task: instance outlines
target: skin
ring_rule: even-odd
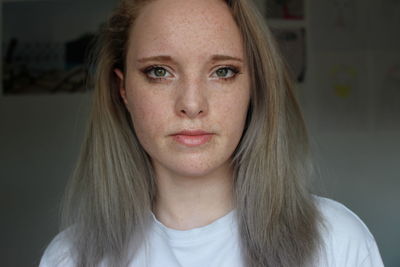
[[[232,192],[232,168],[230,164],[233,153],[239,142],[242,135],[250,98],[250,80],[240,32],[224,1],[210,0],[157,0],[144,7],[130,32],[125,71],[114,70],[120,81],[120,93],[132,118],[135,131],[145,151],[149,154],[156,173],[157,195],[153,210],[158,220],[168,227],[180,230],[185,230],[206,225],[221,217],[233,209]],[[171,134],[187,129],[192,130],[202,130],[213,134],[208,143],[192,147],[184,145],[176,141]],[[140,59],[161,56],[169,56],[171,60],[159,59],[144,61]],[[239,59],[213,59],[213,55],[224,55]],[[154,65],[162,68],[149,70]]]

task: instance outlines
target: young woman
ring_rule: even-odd
[[[383,266],[375,241],[366,227],[353,213],[337,202],[310,195],[306,183],[310,168],[306,133],[303,121],[293,95],[291,81],[263,19],[250,0],[123,0],[101,34],[96,59],[95,91],[89,126],[77,169],[68,187],[65,200],[63,230],[48,247],[41,261],[41,266],[152,266],[183,267],[306,266]]]

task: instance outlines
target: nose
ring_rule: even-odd
[[[176,99],[176,112],[179,117],[185,117],[190,119],[194,119],[200,117],[202,117],[206,115],[208,111],[208,100],[206,86],[202,86],[201,82],[197,80],[193,80],[190,82],[184,82],[182,87],[178,91]]]

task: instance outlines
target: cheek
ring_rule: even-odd
[[[234,137],[236,139],[240,139],[243,133],[245,123],[247,114],[248,104],[244,103],[238,103],[238,105],[236,105],[237,109],[229,114],[230,118],[230,128],[232,132],[231,133]]]
[[[158,98],[147,94],[142,92],[136,92],[130,94],[128,104],[134,128],[139,140],[145,147],[153,137],[159,132],[160,132],[163,126],[163,121],[165,118],[165,113],[166,109],[165,107],[165,103]],[[133,92],[135,91],[131,90]]]
[[[219,110],[221,122],[224,122],[225,125],[229,125],[229,130],[239,130],[243,128],[246,117],[250,99],[249,94],[245,93],[233,94],[228,98],[224,98],[224,100],[216,104]]]

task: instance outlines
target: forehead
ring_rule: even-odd
[[[130,35],[130,44],[128,54],[139,55],[143,56],[152,55],[156,52],[159,54],[169,54],[196,57],[202,57],[212,54],[228,54],[234,56],[243,57],[242,38],[239,30],[230,12],[229,8],[223,0],[156,0],[147,5],[142,9],[131,30]]]

